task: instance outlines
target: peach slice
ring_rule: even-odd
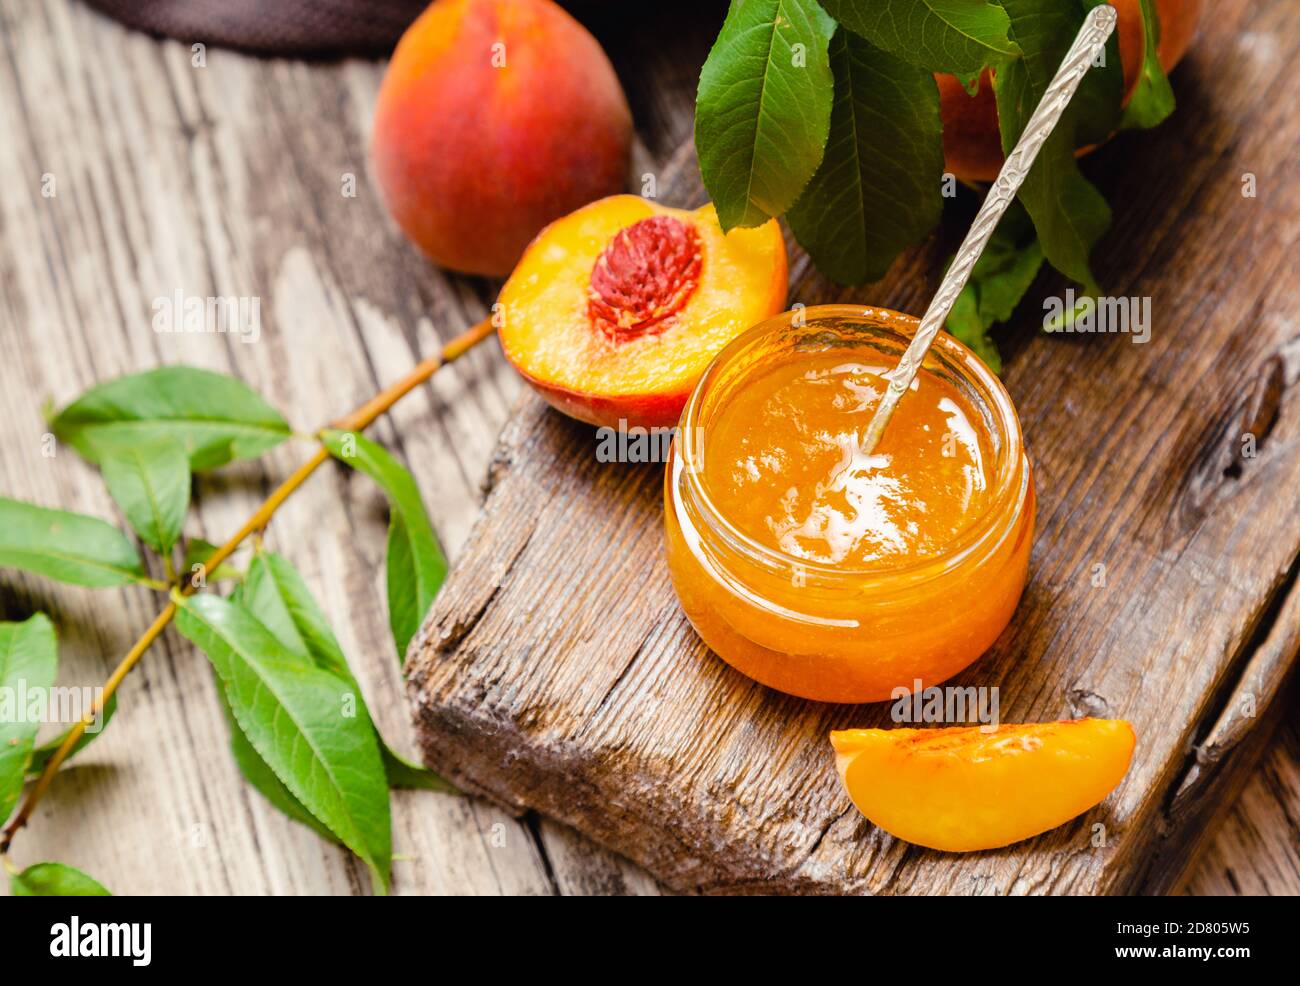
[[[545,227],[528,248],[499,295],[500,338],[505,353],[517,370],[546,400],[563,413],[598,426],[673,427],[702,371],[727,342],[754,324],[785,309],[788,258],[777,221],[723,234],[711,203],[692,211],[674,209],[631,195],[615,195],[587,205]]]
[[[1128,769],[1135,743],[1133,727],[1124,720],[1083,720],[1007,725],[986,732],[980,727],[929,729],[857,729],[830,733],[839,773],[852,802],[870,821],[901,840],[936,849],[959,852],[996,848],[1014,843],[1061,825],[1101,802],[1118,784]]]

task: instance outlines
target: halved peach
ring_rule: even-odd
[[[526,380],[557,409],[582,421],[614,427],[673,427],[693,387],[709,362],[731,339],[754,324],[785,309],[788,258],[777,221],[723,234],[711,203],[692,211],[674,209],[631,195],[615,195],[587,205],[545,227],[528,248],[499,295],[500,338],[507,357]]]
[[[1061,825],[1101,802],[1118,784],[1128,769],[1135,743],[1133,727],[1124,720],[1083,720],[1007,725],[988,731],[981,727],[930,729],[857,729],[830,733],[839,773],[852,802],[870,821],[901,840],[936,849],[959,852],[996,848],[1017,842]]]

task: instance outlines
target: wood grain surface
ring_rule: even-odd
[[[1152,298],[1152,337],[1047,337],[1023,311],[1003,375],[1019,410],[1036,475],[1040,510],[1029,583],[1015,619],[992,650],[954,683],[999,686],[1003,721],[1032,721],[1092,715],[1130,719],[1140,738],[1133,765],[1112,799],[1071,823],[1008,850],[958,856],[909,847],[863,821],[841,790],[826,739],[828,729],[889,724],[886,706],[839,707],[801,701],[764,688],[729,669],[701,644],[676,603],[662,558],[662,469],[596,462],[596,435],[525,397],[504,434],[482,518],[422,634],[407,671],[427,762],[507,805],[552,814],[631,857],[676,889],[707,892],[1100,893],[1170,890],[1182,878],[1221,797],[1244,776],[1280,714],[1279,693],[1300,647],[1300,510],[1300,434],[1297,236],[1300,196],[1290,178],[1300,119],[1268,95],[1300,48],[1300,9],[1284,5],[1217,5],[1182,82],[1183,108],[1160,132],[1114,141],[1091,162],[1117,213],[1099,260],[1101,281],[1116,295]],[[844,299],[919,313],[952,246],[941,236],[898,262],[883,283],[839,291],[796,262],[791,301],[813,304]],[[673,205],[694,205],[703,197],[689,145],[662,186]],[[1243,173],[1255,173],[1261,196],[1243,197]],[[1063,286],[1046,274],[1040,286],[1054,293]]]
[[[421,260],[389,223],[366,176],[365,147],[382,64],[257,59],[208,47],[206,67],[192,66],[189,45],[134,34],[73,0],[11,0],[0,12],[0,493],[119,520],[96,473],[67,449],[44,457],[42,402],[62,402],[114,375],[179,360],[235,374],[270,397],[299,429],[308,430],[362,400],[485,312],[495,286],[446,275]],[[19,864],[52,858],[83,867],[118,893],[359,893],[369,889],[363,870],[345,853],[277,813],[238,777],[205,660],[170,631],[124,685],[120,716],[58,779],[13,851]],[[396,893],[659,893],[662,888],[646,871],[546,817],[506,812],[481,799],[398,791],[393,801]],[[329,612],[384,733],[406,747],[408,713],[386,626],[381,579],[385,521],[381,496],[363,479],[330,467],[319,474],[276,516],[267,541],[298,564]],[[481,482],[520,386],[489,344],[408,398],[372,432],[411,465],[452,559],[460,558],[482,502]],[[1293,711],[1290,725],[1252,776],[1187,889],[1201,893],[1295,893],[1300,886],[1296,823],[1300,801],[1300,748]],[[720,15],[714,7],[668,23],[595,24],[624,80],[642,136],[637,170],[657,173],[689,135],[693,80]],[[62,684],[98,684],[162,603],[144,590],[84,590],[0,572],[0,619],[49,611],[61,635]],[[1211,86],[1220,55],[1201,48],[1174,80],[1185,111],[1201,103],[1198,120],[1106,150],[1109,173],[1122,171],[1129,152],[1185,160],[1180,144],[1193,140],[1232,168],[1243,150],[1264,175],[1260,135],[1230,118],[1241,93]],[[188,532],[217,540],[232,531],[309,449],[299,444],[201,479]],[[150,328],[152,299],[179,291],[189,295],[252,295],[262,299],[262,335],[256,344],[222,336],[159,335]],[[1177,202],[1149,203],[1169,228],[1133,244],[1124,257],[1174,251],[1180,213],[1213,230],[1215,213],[1199,213],[1200,196],[1214,192],[1210,171],[1161,184],[1148,172],[1118,181],[1151,199],[1173,187]],[[1234,3],[1225,12],[1248,87],[1265,85],[1286,61],[1282,4],[1264,6],[1249,25]],[[1213,292],[1260,276],[1245,253],[1228,269],[1214,267]],[[1057,358],[1042,386],[1077,400],[1066,356]],[[916,306],[937,255],[907,260],[917,290],[898,304]],[[1153,387],[1188,403],[1187,391],[1151,364]],[[1010,346],[1013,369],[1024,375],[1022,348],[1033,334],[1027,320]],[[1290,222],[1273,197],[1266,222]],[[357,176],[356,198],[340,194],[346,174]],[[1095,448],[1087,430],[1075,441],[1085,458]],[[40,194],[45,174],[56,180],[53,199]],[[1256,319],[1292,317],[1262,308]],[[1250,467],[1245,483],[1269,483]],[[526,606],[517,619],[541,619]]]

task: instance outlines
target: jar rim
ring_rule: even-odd
[[[998,522],[1017,513],[1012,509],[1027,494],[1029,472],[1019,420],[1010,397],[1001,381],[972,350],[946,332],[938,332],[925,362],[938,359],[963,377],[997,426],[997,466],[992,484],[995,494],[978,517],[942,550],[908,563],[850,567],[796,557],[761,542],[736,527],[714,503],[703,480],[703,460],[698,443],[680,438],[697,433],[707,394],[725,367],[765,336],[793,328],[806,328],[819,320],[834,319],[842,326],[858,326],[891,334],[909,342],[920,322],[916,317],[889,309],[862,305],[829,304],[788,311],[760,322],[740,334],[718,353],[701,376],[687,402],[678,431],[673,483],[684,482],[714,529],[720,531],[735,550],[770,569],[782,571],[797,567],[804,573],[839,582],[849,578],[860,583],[924,580],[929,574],[938,577],[990,542],[999,543],[1011,525]],[[797,311],[803,322],[796,326],[793,317]]]

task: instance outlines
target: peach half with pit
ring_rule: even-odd
[[[562,413],[600,427],[674,427],[695,383],[714,356],[741,331],[785,309],[788,259],[777,221],[723,233],[711,203],[691,211],[674,209],[631,195],[616,195],[594,202],[550,224],[532,241],[500,294],[497,312],[500,339],[506,356],[529,384]]]

